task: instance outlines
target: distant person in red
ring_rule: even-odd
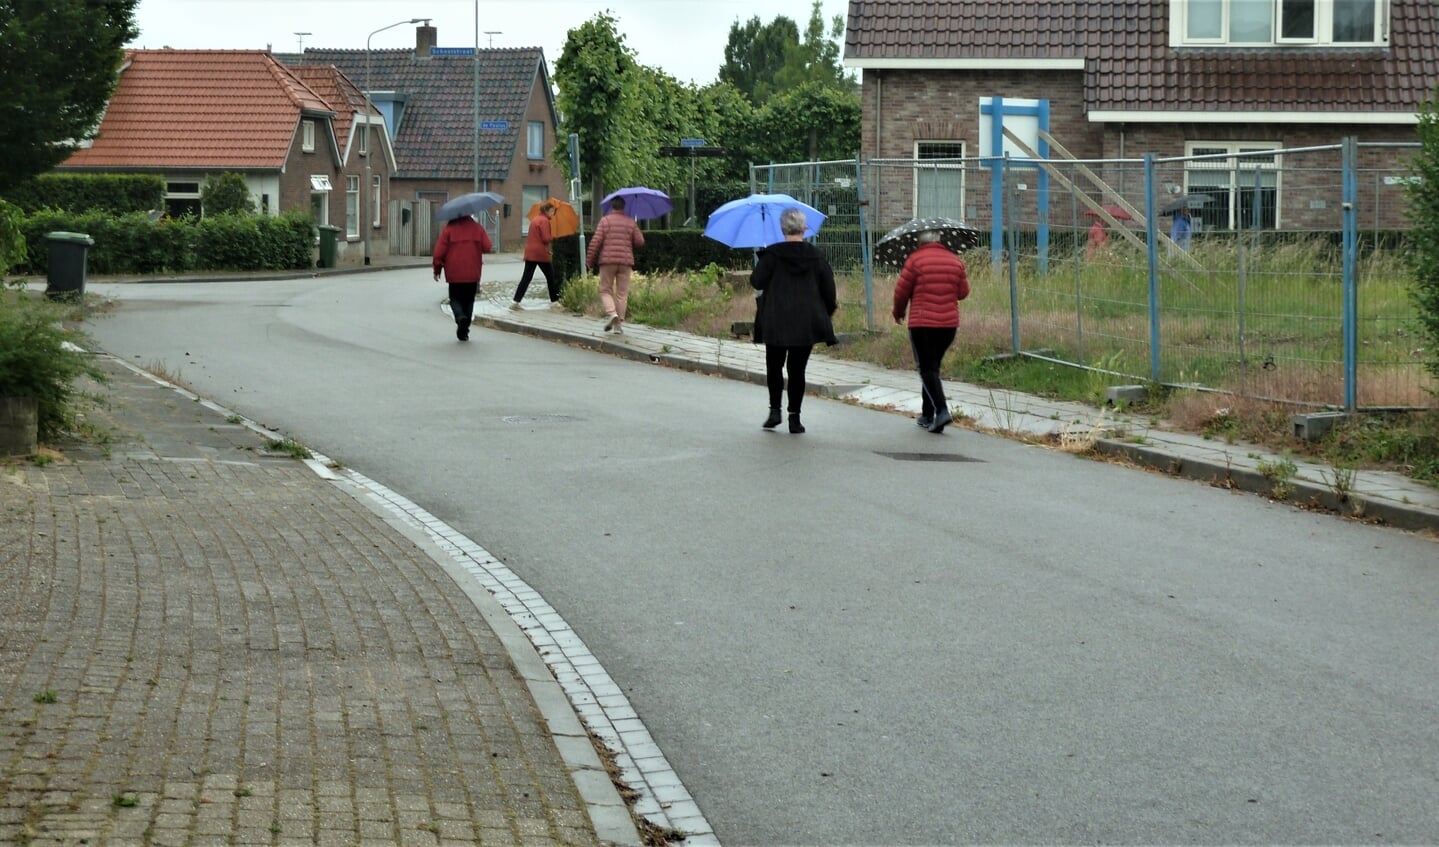
[[[600,219],[587,250],[587,261],[590,267],[598,267],[599,289],[602,307],[607,311],[602,330],[623,335],[623,324],[627,311],[628,292],[635,261],[634,251],[644,247],[644,238],[635,221],[624,213],[626,204],[623,197],[616,197],[611,202],[610,211]]]
[[[472,217],[467,215],[450,220],[443,228],[433,251],[432,266],[435,280],[439,281],[442,271],[448,284],[451,311],[456,324],[456,335],[459,341],[467,341],[473,316],[473,307],[482,271],[483,254],[493,252],[493,244],[485,228]]]
[[[546,281],[551,306],[555,307],[559,303],[560,290],[552,270],[552,258],[550,244],[552,240],[551,219],[555,216],[556,206],[549,201],[540,206],[540,213],[531,220],[523,256],[524,268],[510,308],[516,311],[522,310],[521,304],[536,269],[540,270]]]
[[[942,358],[956,336],[959,319],[958,302],[967,298],[969,291],[966,269],[959,257],[941,242],[939,233],[931,230],[919,233],[917,239],[920,243],[904,264],[894,290],[893,317],[897,323],[905,323],[907,313],[911,344],[922,386],[922,413],[916,424],[938,435],[953,420],[943,390],[940,373]]]
[[[1096,217],[1088,232],[1087,257],[1091,259],[1107,249],[1109,240],[1104,223]]]

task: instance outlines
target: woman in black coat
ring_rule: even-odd
[[[806,432],[799,418],[805,389],[805,370],[814,345],[821,341],[830,345],[836,343],[831,317],[837,309],[836,288],[832,269],[818,248],[804,241],[807,220],[803,210],[791,208],[782,213],[780,223],[785,239],[760,252],[757,265],[751,276],[751,284],[759,292],[754,335],[754,342],[765,344],[769,414],[762,427],[772,429],[780,423],[780,401],[785,385],[785,371],[788,371],[788,423],[791,434]]]

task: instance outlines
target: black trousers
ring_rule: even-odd
[[[468,327],[472,320],[474,303],[479,283],[448,283],[451,311],[458,326]]]
[[[956,337],[956,328],[910,327],[909,332],[912,348],[922,386],[922,417],[932,417],[939,411],[948,411],[943,389],[940,372],[943,357]]]
[[[806,367],[812,351],[812,345],[787,347],[783,346],[766,345],[766,378],[769,395],[769,404],[771,408],[779,408],[785,385],[785,370],[788,369],[788,413],[799,414],[806,387],[805,379]]]
[[[517,303],[523,299],[537,267],[544,276],[547,285],[550,302],[556,302],[560,296],[560,288],[557,280],[553,272],[552,263],[548,262],[538,262],[526,260],[524,264],[524,269],[513,299]]]

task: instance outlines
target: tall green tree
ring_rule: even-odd
[[[811,81],[774,97],[756,113],[754,120],[755,139],[752,154],[755,160],[784,162],[847,159],[857,155],[861,132],[861,108],[858,94]]]
[[[140,0],[0,0],[0,115],[0,192],[54,167],[73,151],[75,144],[93,132],[118,80],[124,44],[136,35],[134,11]]]
[[[843,68],[839,40],[843,38],[845,26],[844,19],[837,14],[826,25],[820,0],[814,0],[802,43],[798,38],[787,48],[783,65],[773,76],[779,90],[792,89],[809,82],[815,82],[827,87],[857,91],[857,81]]]
[[[1414,274],[1412,296],[1418,312],[1420,328],[1426,340],[1427,360],[1424,365],[1432,375],[1439,376],[1439,87],[1420,107],[1418,130],[1421,147],[1413,162],[1413,174],[1416,178],[1407,184],[1408,206],[1407,212],[1411,225],[1409,234],[1411,265]]]
[[[625,110],[625,81],[635,63],[633,55],[616,27],[616,18],[602,11],[580,26],[569,31],[561,54],[555,65],[555,79],[559,90],[557,105],[564,122],[563,135],[578,134],[581,176],[589,180],[593,198],[601,197],[607,178],[625,165],[621,145],[614,142]],[[563,143],[555,156],[569,173],[569,162]]]
[[[763,105],[775,91],[775,80],[793,51],[799,44],[799,31],[795,21],[783,16],[778,16],[766,25],[757,16],[742,24],[737,20],[732,24],[724,55],[726,60],[719,70],[718,80],[732,85],[749,99],[750,103],[756,106]]]

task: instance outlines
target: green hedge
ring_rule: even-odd
[[[88,274],[144,274],[201,270],[293,270],[309,268],[313,263],[313,227],[307,214],[293,211],[277,217],[246,215],[215,215],[197,221],[191,218],[151,220],[144,212],[116,215],[98,212],[77,215],[45,210],[26,217],[22,227],[29,257],[17,267],[18,272],[41,276],[48,272],[49,244],[46,234],[59,231],[85,233],[95,241],[88,254]]]
[[[118,214],[155,211],[164,209],[165,181],[159,175],[50,173],[38,176],[12,189],[6,198],[28,214],[49,208],[77,214],[95,211],[106,211]]]

